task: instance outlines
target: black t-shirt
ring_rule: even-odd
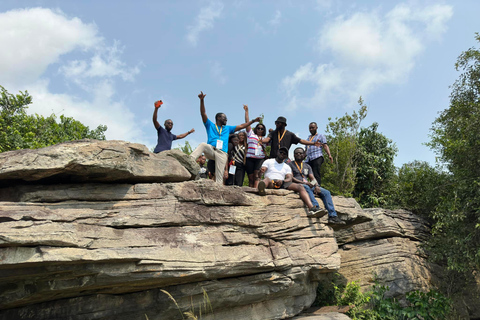
[[[276,129],[270,133],[268,137],[271,138],[271,151],[269,157],[272,158],[276,158],[278,151],[280,147],[286,147],[288,150],[292,144],[297,144],[299,143],[301,139],[293,133],[287,130],[285,130],[284,135],[279,133]],[[279,139],[280,141],[281,139],[280,144],[279,143]]]

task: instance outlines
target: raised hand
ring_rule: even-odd
[[[248,105],[245,105],[244,103],[243,108],[246,112],[248,112]]]
[[[200,100],[203,100],[206,95],[207,94],[203,94],[202,90],[201,92],[198,96]]]
[[[162,100],[159,100],[154,103],[155,108],[159,108],[163,103]]]

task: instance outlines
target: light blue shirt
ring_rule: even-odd
[[[207,143],[215,147],[217,146],[217,140],[222,140],[223,142],[222,150],[226,153],[228,152],[228,140],[230,134],[235,132],[236,126],[230,126],[226,125],[220,127],[208,119],[204,124],[207,134],[207,139],[208,137]]]

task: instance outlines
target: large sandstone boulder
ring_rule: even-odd
[[[50,183],[81,182],[119,182],[123,181],[136,182],[168,182],[189,180],[196,175],[198,167],[193,159],[177,150],[173,150],[156,154],[151,153],[145,145],[120,141],[100,141],[99,140],[83,140],[68,142],[44,148],[32,150],[28,149],[0,153],[0,185],[11,185],[22,181]]]
[[[298,314],[312,304],[316,294],[317,281],[340,268],[340,257],[333,229],[325,224],[326,218],[309,218],[297,194],[284,190],[273,191],[261,198],[253,189],[221,186],[209,180],[189,181],[195,167],[193,162],[189,171],[177,158],[189,161],[188,156],[163,154],[153,155],[140,145],[107,141],[80,141],[37,150],[23,150],[0,154],[0,180],[5,183],[0,189],[0,319],[146,319],[182,319],[181,313],[198,307],[207,297],[215,315],[203,315],[203,319],[285,319]],[[339,216],[350,224],[370,220],[372,215],[361,210],[354,200],[334,198]],[[169,295],[176,299],[176,306]]]

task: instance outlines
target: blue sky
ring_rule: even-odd
[[[281,115],[287,118],[289,129],[303,138],[307,138],[309,122],[316,121],[323,133],[329,117],[335,118],[358,109],[357,100],[360,95],[370,109],[362,127],[379,122],[379,131],[395,142],[399,150],[395,162],[397,166],[415,160],[435,161],[435,154],[422,143],[429,141],[429,130],[438,113],[448,107],[450,86],[458,76],[453,65],[461,52],[475,45],[474,33],[480,31],[480,1],[307,1],[186,1],[43,1],[1,0],[0,5],[0,84],[12,93],[27,89],[35,100],[28,112],[71,116],[93,128],[101,124],[108,125],[107,138],[141,143],[153,148],[156,142],[156,132],[151,120],[154,100],[162,99],[165,103],[159,112],[159,122],[171,117],[174,123],[173,133],[179,134],[195,128],[196,132],[186,138],[194,147],[207,139],[199,112],[198,92],[207,93],[205,100],[207,113],[211,119],[218,112],[226,112],[230,126],[244,123],[243,104],[248,104],[252,118],[263,113],[267,127],[273,127],[275,119]]]

